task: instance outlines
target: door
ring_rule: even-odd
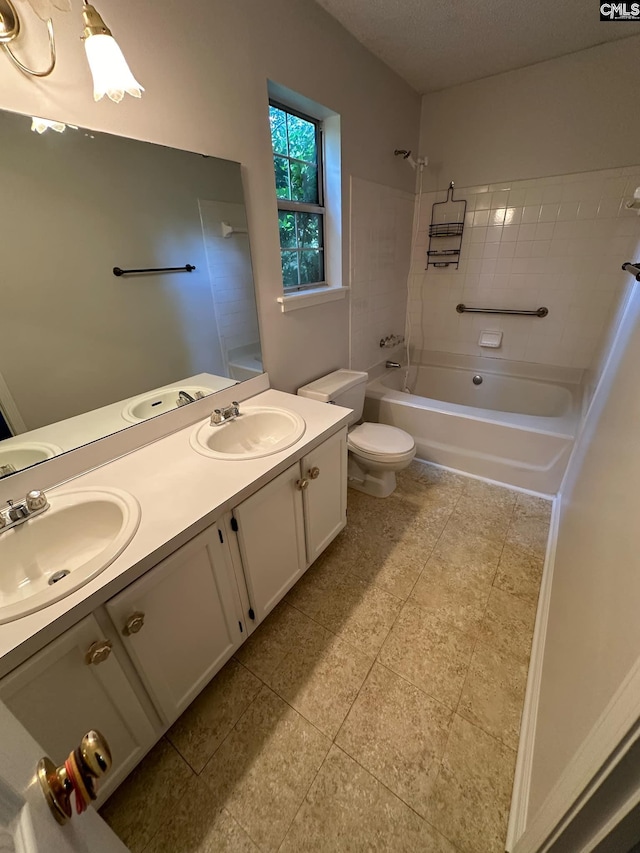
[[[0,699],[39,743],[56,764],[61,764],[87,731],[95,728],[103,733],[110,745],[113,757],[113,766],[100,786],[97,804],[101,804],[133,768],[157,739],[157,733],[139,701],[119,661],[117,649],[110,649],[110,642],[93,616],[88,616],[55,640],[0,681]],[[100,662],[88,663],[87,654],[101,645],[102,651]]]
[[[302,476],[308,484],[303,493],[307,557],[310,565],[346,525],[347,479],[347,445],[345,428],[305,456],[301,461]]]
[[[231,656],[246,636],[242,620],[241,606],[228,552],[222,544],[216,524],[196,537],[107,603],[106,608],[139,674],[162,718],[168,725],[176,719]]]
[[[306,570],[306,558],[300,466],[296,463],[234,509],[233,513],[244,574],[256,625],[260,623]]]
[[[25,853],[127,853],[127,849],[93,809],[88,809],[82,816],[75,815],[69,824],[63,827],[58,824],[49,810],[38,784],[34,784],[37,762],[47,753],[42,745],[37,742],[0,701],[0,824],[0,849]],[[71,739],[64,747],[65,756],[77,745],[79,741]]]

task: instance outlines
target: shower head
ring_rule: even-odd
[[[418,157],[417,160],[412,157],[411,150],[403,149],[394,149],[394,156],[401,156],[414,170],[419,167],[422,169],[428,163],[428,159],[425,157]]]

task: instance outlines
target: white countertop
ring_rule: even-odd
[[[190,447],[189,439],[195,424],[91,471],[64,485],[60,489],[115,487],[129,491],[141,505],[141,524],[130,544],[116,560],[89,583],[62,599],[37,612],[0,626],[0,677],[6,674],[68,628],[83,618],[258,489],[290,466],[325,439],[347,424],[351,410],[272,390],[268,390],[244,402],[248,405],[276,406],[297,412],[306,422],[305,433],[299,441],[288,449],[266,457],[244,461],[222,461],[204,457]],[[55,497],[55,489],[48,493]]]

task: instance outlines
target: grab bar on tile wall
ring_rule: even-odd
[[[474,313],[497,314],[512,315],[535,316],[542,318],[546,317],[549,312],[548,308],[543,306],[535,310],[521,310],[509,309],[487,308],[480,308],[470,307],[461,303],[456,306],[457,313]]]
[[[640,264],[634,264],[627,262],[622,265],[622,270],[626,271],[635,277],[636,281],[640,281]]]

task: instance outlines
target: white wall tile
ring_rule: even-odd
[[[468,211],[459,270],[424,268],[432,202],[442,198],[442,193],[424,194],[420,222],[426,237],[413,259],[412,280],[417,282],[409,306],[409,318],[416,347],[472,354],[484,353],[477,345],[478,330],[490,326],[504,332],[502,349],[490,353],[495,357],[523,359],[536,362],[587,368],[595,357],[628,277],[620,268],[623,261],[636,258],[635,248],[640,239],[640,218],[624,208],[624,202],[640,184],[640,166],[596,172],[456,190],[457,197],[468,199]],[[456,302],[494,307],[549,308],[549,316],[545,319],[455,314]]]

